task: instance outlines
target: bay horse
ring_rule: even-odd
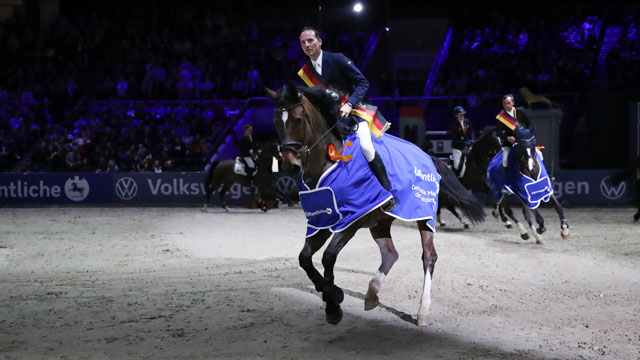
[[[278,143],[272,142],[261,147],[259,146],[257,158],[255,162],[257,171],[253,178],[253,184],[250,184],[246,175],[237,174],[234,170],[236,159],[228,159],[215,162],[209,167],[204,180],[205,200],[202,210],[206,212],[212,193],[217,190],[221,205],[224,210],[228,212],[228,207],[225,200],[225,196],[233,184],[251,187],[251,193],[255,193],[254,185],[257,186],[259,197],[259,205],[263,211],[267,211],[265,200],[266,196],[275,194],[276,196],[286,200],[286,196],[280,193],[279,189],[274,184],[274,178],[272,168],[273,161],[279,159],[280,156]]]
[[[308,88],[288,83],[276,92],[269,89],[265,90],[276,106],[273,122],[281,141],[283,166],[300,175],[300,183],[318,191],[324,189],[315,187],[337,172],[341,174],[348,173],[358,165],[357,159],[366,165],[362,170],[367,177],[360,188],[350,188],[344,197],[336,196],[327,206],[326,214],[337,215],[331,206],[349,196],[358,199],[369,196],[372,192],[390,193],[383,189],[368,167],[359,148],[348,144],[358,139],[355,135],[348,137],[349,141],[344,143],[340,133],[334,131],[338,118],[339,99],[319,87]],[[383,281],[398,258],[390,230],[395,217],[382,209],[390,198],[372,203],[349,224],[338,230],[328,227],[311,227],[310,215],[326,210],[322,207],[312,213],[307,211],[302,196],[306,194],[301,190],[301,201],[307,217],[308,230],[304,245],[299,255],[299,263],[326,304],[325,310],[326,322],[337,325],[342,319],[343,315],[340,305],[344,298],[343,290],[334,283],[334,268],[338,255],[359,229],[368,228],[380,251],[381,263],[376,273],[370,281],[364,301],[364,310],[370,310],[379,305],[379,294]],[[437,207],[438,174],[426,173],[415,167],[401,180],[420,181],[425,179],[435,186],[434,198],[421,198],[426,203],[430,202],[432,212],[428,218],[417,213],[415,218],[421,241],[424,278],[421,298],[417,316],[417,326],[425,326],[430,315],[432,277],[438,256],[434,244],[434,232],[433,219]],[[388,136],[387,142],[404,142],[421,153],[420,159],[412,158],[417,163],[426,162],[435,171],[429,156],[414,145],[386,134],[380,139],[371,138],[375,143]],[[322,257],[323,275],[316,269],[312,260],[313,256],[333,235]],[[400,187],[391,176],[393,167],[398,161],[386,162],[392,191],[415,191],[412,187]],[[328,156],[329,149],[346,149],[352,152],[354,159],[337,161],[335,156]],[[395,197],[397,206],[392,212],[402,208],[402,203],[414,201],[418,194],[416,189],[414,199]],[[354,171],[353,176],[360,179],[363,175]],[[384,148],[377,147],[377,153],[384,154]],[[445,182],[452,179],[442,177],[439,182]],[[394,154],[401,158],[404,154]]]
[[[566,240],[569,236],[569,226],[568,221],[565,217],[562,207],[553,193],[553,186],[551,178],[547,173],[543,161],[543,156],[536,143],[535,130],[519,127],[515,131],[516,140],[509,155],[509,172],[505,180],[502,168],[502,153],[497,154],[489,165],[487,182],[498,201],[498,207],[505,203],[508,193],[514,194],[522,205],[524,216],[538,244],[543,244],[541,235],[544,231],[538,227],[544,227],[544,221],[537,210],[542,203],[549,203],[556,211],[560,219],[561,237]],[[531,217],[533,213],[536,217],[538,225],[534,225]],[[528,236],[524,236],[521,230],[521,237],[526,240]]]

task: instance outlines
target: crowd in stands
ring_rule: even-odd
[[[610,86],[615,90],[629,90],[634,89],[638,92],[638,79],[640,79],[640,21],[639,12],[629,14],[621,25],[622,29],[621,37],[616,45],[608,54],[607,59],[607,73]]]
[[[594,76],[599,41],[602,33],[602,20],[594,16],[582,18],[534,19],[521,23],[515,18],[500,17],[492,19],[491,23],[478,26],[461,24],[455,28],[448,56],[439,73],[432,95],[437,96],[447,96],[465,94],[483,95],[488,94],[517,93],[518,89],[525,86],[534,91],[547,93],[572,92],[586,87]]]
[[[234,117],[229,115],[241,106],[233,100],[264,96],[263,85],[275,88],[290,80],[297,80],[296,73],[303,58],[298,39],[301,27],[316,22],[304,16],[249,16],[242,11],[222,11],[187,5],[162,6],[157,1],[136,1],[124,6],[122,2],[108,11],[60,15],[43,31],[38,32],[23,23],[0,23],[0,171],[132,171],[201,170],[203,157],[220,138]],[[475,13],[453,18],[453,33],[447,59],[440,68],[431,96],[489,95],[515,93],[524,85],[536,93],[570,93],[589,89],[595,75],[599,48],[605,28],[618,20],[594,13],[574,12],[570,15],[524,17],[504,15],[494,11],[490,16]],[[623,90],[635,87],[640,76],[640,21],[633,11],[617,21],[624,31],[619,43],[607,56],[607,75],[612,88]],[[360,59],[371,34],[354,23],[344,22],[325,27],[324,49],[342,52],[355,62]],[[130,100],[145,101],[131,105]]]
[[[229,133],[231,115],[236,113],[241,104],[233,101],[191,102],[128,102],[117,103],[109,102],[87,101],[78,104],[64,113],[62,117],[52,116],[50,106],[45,103],[22,104],[17,102],[0,104],[0,116],[8,121],[8,126],[0,127],[0,171],[45,171],[49,172],[64,171],[116,172],[121,171],[202,171],[204,158],[219,135]]]
[[[244,13],[209,10],[187,5],[164,7],[158,2],[140,1],[108,12],[57,17],[46,30],[36,34],[25,24],[0,24],[0,171],[116,171],[202,170],[203,157],[224,134],[222,130],[233,120],[227,105],[206,105],[209,100],[225,100],[237,111],[232,100],[264,95],[263,82],[275,88],[296,76],[302,56],[297,35],[305,24],[301,18],[246,17]],[[327,48],[343,52],[353,59],[358,59],[368,40],[369,34],[346,24],[330,28],[326,35]],[[174,107],[171,112],[159,114],[153,102],[132,109],[127,100],[198,101]]]

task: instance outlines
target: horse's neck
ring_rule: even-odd
[[[305,162],[305,168],[304,181],[310,188],[314,188],[317,184],[320,178],[335,162],[328,159],[326,152],[327,146],[332,142],[339,150],[343,144],[332,134],[329,134],[326,141],[321,141],[310,153]]]

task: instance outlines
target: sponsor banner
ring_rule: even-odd
[[[615,168],[610,170],[559,170],[555,171],[553,183],[553,188],[555,196],[563,203],[571,205],[589,205],[612,204],[621,205],[628,204],[634,198],[636,189],[633,188],[633,180],[627,180],[617,185],[613,185],[609,180],[609,176],[617,171]]]
[[[0,173],[0,204],[103,204],[111,202],[110,187],[111,189],[111,179],[110,175],[91,173],[31,173],[27,174],[13,173]]]
[[[202,204],[205,200],[204,180],[206,175],[204,172],[171,172],[169,173],[0,173],[0,205],[42,205],[71,204],[88,205],[111,204],[136,206],[141,205],[193,205]],[[245,206],[252,196],[250,187],[233,184],[225,196],[226,204],[236,206]],[[277,173],[275,177],[275,186],[282,192],[290,193],[297,188],[294,180],[288,176]],[[217,189],[211,196],[209,203],[212,207],[221,204]],[[256,187],[253,196],[258,192]]]
[[[111,204],[136,206],[141,205],[199,205],[205,201],[204,183],[205,173],[200,172],[170,173],[70,173],[0,173],[0,205],[88,205]],[[628,180],[616,186],[611,184],[607,177],[618,170],[555,170],[553,184],[554,195],[566,205],[598,205],[611,204],[620,205],[629,204],[635,195],[634,180]],[[250,189],[234,183],[225,197],[227,203],[236,206],[245,206],[250,197]],[[277,173],[275,177],[275,185],[282,192],[292,194],[297,192],[296,180],[282,173]],[[220,201],[216,190],[211,196],[210,205],[218,205]]]

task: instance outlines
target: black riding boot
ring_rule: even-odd
[[[385,165],[384,164],[378,154],[376,152],[374,159],[368,163],[376,177],[385,190],[390,191],[390,185]],[[394,209],[396,205],[393,198],[381,207],[385,211],[390,211]]]
[[[503,174],[504,179],[506,180],[508,177],[508,168],[503,166],[502,168]]]

